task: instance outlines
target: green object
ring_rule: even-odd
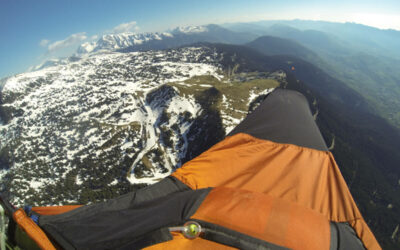
[[[193,221],[189,221],[184,224],[184,228],[183,233],[186,238],[193,239],[199,236],[202,231],[201,226],[199,223]]]

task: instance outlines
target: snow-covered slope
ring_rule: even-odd
[[[83,55],[81,59],[8,78],[1,93],[0,116],[3,122],[0,128],[0,171],[1,189],[8,192],[15,204],[31,203],[36,204],[56,204],[68,202],[85,202],[114,195],[129,190],[130,184],[153,183],[169,174],[186,160],[191,158],[196,150],[200,152],[199,145],[206,145],[207,136],[213,137],[212,133],[218,133],[222,136],[229,131],[246,115],[249,103],[259,95],[268,93],[274,81],[263,75],[257,73],[240,75],[242,85],[224,72],[220,62],[224,55],[206,47],[199,48],[190,47],[170,50],[126,53],[109,52]],[[207,100],[214,95],[216,102],[210,104]],[[213,120],[220,126],[210,125]],[[254,79],[264,82],[252,83]],[[272,73],[269,78],[276,78]],[[220,132],[214,130],[220,127]]]
[[[78,49],[78,54],[80,54],[101,51],[113,51],[125,48],[136,45],[141,45],[150,41],[157,40],[164,40],[162,39],[173,37],[170,33],[165,32],[163,33],[142,33],[138,34],[134,33],[129,33],[111,34],[103,35],[98,41],[94,42],[88,42],[81,45]]]

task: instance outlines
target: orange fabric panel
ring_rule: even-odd
[[[272,196],[249,191],[220,187],[212,190],[206,198],[192,218],[209,222],[231,229],[262,240],[292,249],[306,250],[311,249],[329,249],[330,245],[330,233],[329,222],[324,216],[317,212]]]
[[[380,246],[364,221],[351,195],[336,163],[331,153],[289,144],[282,144],[255,138],[243,132],[227,138],[199,156],[192,160],[176,171],[172,175],[193,189],[212,187],[227,187],[263,193],[303,206],[323,214],[328,220],[338,222],[348,222],[361,221],[355,229],[358,235],[368,249],[380,249]]]
[[[67,205],[63,206],[58,206],[40,207],[32,207],[32,211],[33,211],[41,215],[55,215],[64,213],[75,209],[82,206],[83,205]]]
[[[27,233],[32,240],[34,240],[37,245],[42,249],[49,250],[56,249],[47,237],[45,233],[40,229],[40,227],[27,216],[23,209],[18,209],[13,215],[14,220],[19,226],[22,229]]]
[[[211,241],[200,238],[190,239],[185,238],[181,233],[172,232],[173,238],[173,240],[161,243],[145,248],[143,249],[150,250],[156,250],[160,249],[165,250],[171,249],[172,250],[180,249],[203,250],[211,250],[218,249],[225,250],[223,249],[229,250],[236,249],[229,246],[228,246]]]

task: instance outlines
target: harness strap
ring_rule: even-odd
[[[31,218],[29,218],[23,209],[18,209],[18,210],[14,212],[13,217],[14,221],[20,226],[20,228],[24,230],[32,240],[34,240],[37,245],[42,249],[47,250],[54,250],[56,249],[46,235],[35,222],[33,222]]]

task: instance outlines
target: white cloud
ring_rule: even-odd
[[[43,47],[46,47],[50,41],[51,40],[44,39],[40,41],[39,45]]]
[[[83,32],[79,33],[73,34],[66,38],[66,39],[54,42],[48,45],[48,52],[52,53],[57,51],[63,49],[76,45],[83,41],[87,39],[86,32]]]
[[[139,30],[139,28],[136,21],[134,21],[127,23],[123,23],[113,28],[112,33],[117,33],[130,32],[134,32],[138,30]]]
[[[92,35],[90,39],[93,40],[94,40],[98,39],[98,35],[93,35],[93,37]]]

